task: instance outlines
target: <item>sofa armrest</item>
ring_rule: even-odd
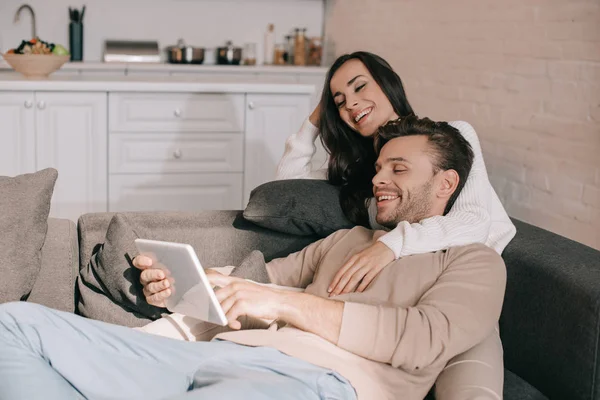
[[[41,267],[28,300],[37,303],[56,309],[70,312],[74,312],[74,299],[75,277],[77,276],[79,263],[77,233],[74,222],[64,219],[49,218],[47,234],[42,250]]]
[[[502,254],[507,266],[507,284],[505,300],[500,322],[500,328],[505,354],[505,366],[552,398],[567,398],[573,400],[599,399],[600,394],[599,379],[600,371],[598,367],[600,328],[600,252],[591,248],[547,231],[519,221],[514,221],[517,228],[517,235]]]

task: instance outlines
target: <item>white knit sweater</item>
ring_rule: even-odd
[[[516,233],[516,229],[509,218],[489,181],[479,141],[476,132],[469,123],[462,121],[455,121],[448,123],[459,130],[472,147],[474,154],[474,162],[466,183],[452,208],[446,216],[438,216],[427,218],[418,223],[401,222],[396,228],[383,235],[379,240],[389,247],[397,258],[404,256],[435,251],[446,248],[480,242],[494,249],[500,254]],[[316,150],[315,141],[318,135],[318,129],[307,119],[303,124],[299,132],[290,136],[287,140],[284,154],[278,165],[276,179],[327,179],[327,168],[313,169],[311,162]],[[385,229],[375,222],[376,208],[375,201],[371,201],[369,211],[370,222],[373,228]]]

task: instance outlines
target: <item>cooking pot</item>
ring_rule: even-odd
[[[217,64],[224,65],[239,65],[241,61],[242,57],[242,48],[233,46],[232,41],[227,41],[225,47],[218,47],[216,53],[216,58]]]
[[[183,39],[179,39],[176,46],[170,46],[166,48],[167,55],[167,59],[169,63],[185,64],[202,64],[204,60],[204,55],[205,49],[200,47],[195,47],[186,45]]]

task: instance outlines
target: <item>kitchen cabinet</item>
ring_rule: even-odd
[[[292,84],[217,84],[177,79],[152,81],[124,78],[116,81],[70,77],[40,81],[0,77],[0,117],[3,122],[0,140],[0,175],[15,175],[51,167],[59,171],[49,216],[77,220],[80,215],[88,212],[237,210],[246,206],[252,188],[275,178],[277,164],[283,153],[286,139],[298,130],[311,109],[311,86]]]
[[[0,121],[2,121],[2,146],[0,146],[0,174],[12,176],[51,167],[56,168],[59,173],[52,199],[51,216],[76,220],[82,213],[106,211],[106,94],[98,93],[11,92],[0,94]]]
[[[32,93],[26,92],[9,92],[0,94],[0,136],[1,140],[0,147],[0,175],[9,176],[15,176],[21,174],[33,172],[36,170],[35,161],[35,124],[34,97]]]
[[[276,95],[248,94],[246,100],[246,118],[244,174],[244,194],[243,205],[247,204],[251,190],[260,185],[275,178],[277,165],[285,149],[285,140],[292,134],[297,132],[310,110],[310,97],[303,95]]]
[[[41,169],[49,167],[57,168],[59,174],[52,199],[51,216],[76,220],[83,213],[107,211],[107,106],[106,93],[71,93],[37,92],[35,96],[36,116],[36,168]]]

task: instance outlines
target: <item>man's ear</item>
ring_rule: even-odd
[[[451,169],[449,170],[441,171],[437,193],[437,197],[448,200],[456,190],[458,186],[459,182],[459,175],[455,170]]]

